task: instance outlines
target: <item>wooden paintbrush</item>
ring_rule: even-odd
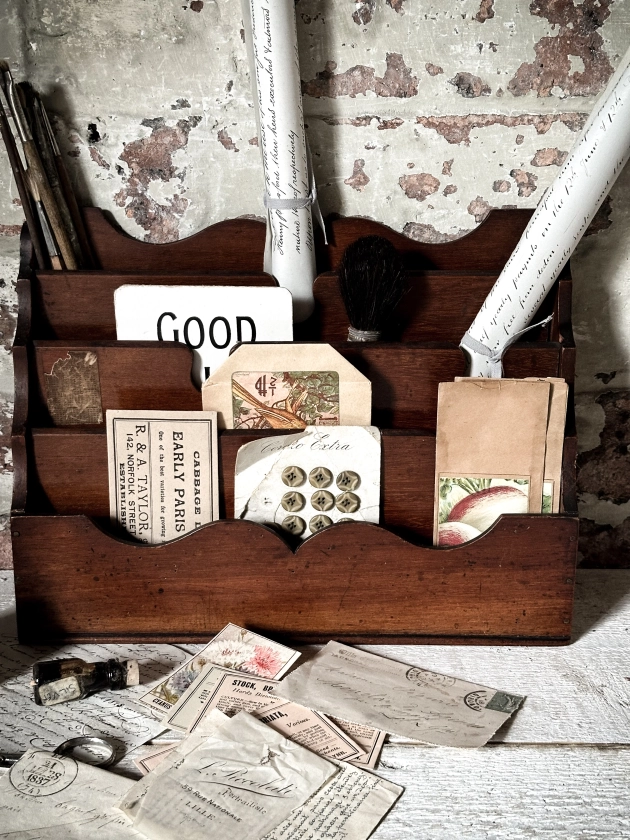
[[[36,187],[50,225],[50,229],[61,253],[66,268],[70,270],[77,270],[77,263],[54,196],[47,178],[34,140],[19,97],[8,63],[0,60],[0,76],[2,84],[22,146],[29,176],[28,183]]]
[[[345,249],[339,268],[339,286],[349,320],[348,341],[378,341],[407,288],[404,265],[394,246],[385,237],[375,236],[361,237]]]

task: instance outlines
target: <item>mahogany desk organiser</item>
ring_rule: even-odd
[[[201,397],[190,376],[192,353],[184,344],[116,341],[112,291],[124,282],[272,284],[276,281],[260,272],[265,232],[263,223],[241,219],[216,224],[190,238],[163,246],[136,241],[113,228],[98,209],[87,209],[86,222],[102,269],[90,272],[33,272],[29,267],[29,242],[24,238],[19,288],[19,319],[14,351],[16,392],[13,440],[15,479],[11,522],[19,635],[21,642],[104,641],[205,641],[229,621],[299,644],[335,639],[352,643],[494,643],[559,644],[570,640],[578,529],[575,494],[576,444],[571,400],[564,448],[563,511],[560,515],[504,515],[479,538],[457,548],[431,548],[437,386],[466,370],[458,343],[513,249],[531,214],[527,211],[494,211],[477,230],[455,242],[436,245],[416,243],[371,220],[346,218],[329,220],[329,247],[319,241],[315,315],[305,324],[296,326],[295,339],[329,341],[373,381],[373,420],[383,431],[382,525],[347,522],[308,538],[297,550],[272,529],[232,517],[234,464],[239,446],[265,432],[224,431],[220,438],[221,520],[163,546],[144,546],[117,536],[109,522],[106,438],[104,424],[66,425],[48,403],[47,376],[59,359],[96,359],[96,409],[201,409]],[[389,237],[409,265],[412,289],[402,308],[403,319],[391,341],[366,346],[346,343],[347,322],[334,273],[346,244],[372,232]],[[540,312],[553,312],[552,323],[515,344],[505,357],[505,376],[561,376],[573,384],[575,351],[570,326],[571,278],[567,267]]]

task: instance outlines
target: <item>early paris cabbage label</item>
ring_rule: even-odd
[[[180,537],[218,518],[218,482],[216,412],[182,412],[135,411],[107,411],[107,423],[110,505],[110,517],[130,535],[143,543],[158,544]]]

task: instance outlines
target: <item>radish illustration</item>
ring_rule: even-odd
[[[448,523],[456,523],[471,526],[479,533],[484,531],[492,525],[502,513],[528,513],[528,495],[517,488],[512,486],[494,486],[473,493],[455,504],[448,515]]]
[[[438,546],[453,546],[460,545],[480,535],[481,532],[472,526],[461,522],[449,522],[439,525],[438,533]]]

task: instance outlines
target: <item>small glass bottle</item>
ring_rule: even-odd
[[[113,659],[103,662],[89,663],[77,658],[41,662],[33,665],[33,685],[35,704],[47,706],[84,698],[90,694],[109,689],[117,690],[139,684],[139,668],[136,660],[120,661]]]

